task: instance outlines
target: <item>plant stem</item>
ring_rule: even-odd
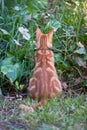
[[[2,15],[4,15],[4,6],[5,8],[4,0],[1,0],[2,8]]]

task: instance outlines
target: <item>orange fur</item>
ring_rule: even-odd
[[[62,94],[62,89],[61,84],[58,78],[54,64],[54,56],[52,51],[47,49],[48,48],[52,48],[52,39],[54,31],[53,29],[47,34],[43,34],[39,28],[37,28],[36,33],[36,46],[38,50],[37,52],[36,50],[36,63],[33,76],[30,80],[29,86],[28,88],[30,95],[31,98],[34,99],[38,99],[39,103],[38,105],[33,107],[34,111],[35,110],[41,107],[42,106],[43,106],[47,103],[48,99],[60,96],[61,92]]]

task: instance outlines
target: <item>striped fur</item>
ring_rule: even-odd
[[[33,76],[30,80],[29,86],[28,88],[31,98],[36,99],[40,102],[44,100],[59,96],[60,96],[61,92],[62,94],[62,89],[61,84],[58,78],[54,64],[54,56],[52,51],[51,50],[47,50],[47,48],[52,48],[52,38],[54,30],[52,30],[47,34],[43,34],[39,28],[36,31],[36,47],[41,49],[37,51],[36,52],[36,63]]]

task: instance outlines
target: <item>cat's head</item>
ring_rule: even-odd
[[[54,31],[54,29],[53,29],[47,34],[43,34],[39,28],[37,28],[36,33],[36,47],[39,48],[44,48],[42,49],[48,48],[52,48],[52,39]]]

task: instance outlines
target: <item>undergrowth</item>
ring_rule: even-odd
[[[31,2],[27,0],[23,1],[24,0],[18,1],[8,2],[4,0],[0,1],[1,5],[0,14],[1,14],[0,19],[0,86],[3,92],[4,87],[6,91],[11,91],[11,88],[15,88],[17,90],[21,90],[26,86],[28,85],[29,80],[32,76],[35,63],[35,32],[37,27],[41,28],[42,32],[47,33],[50,29],[54,28],[55,31],[53,39],[53,47],[55,59],[55,64],[57,71],[58,74],[61,80],[65,81],[69,81],[76,78],[81,77],[83,78],[83,83],[86,88],[87,84],[87,76],[86,78],[87,72],[87,55],[86,51],[87,51],[86,47],[87,37],[86,28],[87,30],[86,21],[86,15],[87,9],[85,1],[86,0],[82,1],[74,0],[71,2],[67,2],[63,0],[62,3],[59,1],[55,1],[52,7],[50,5],[47,0],[43,1],[44,2],[34,0]]]

